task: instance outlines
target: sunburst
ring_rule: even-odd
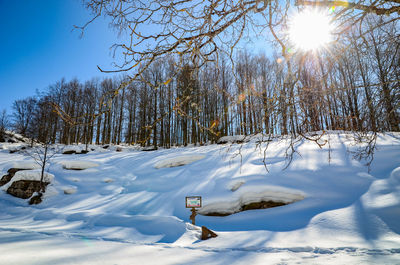
[[[329,44],[333,40],[332,34],[334,27],[328,12],[324,12],[318,9],[306,9],[298,13],[293,16],[289,23],[289,38],[292,44],[297,48],[305,51],[316,50]]]

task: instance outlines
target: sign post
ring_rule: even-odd
[[[197,215],[196,210],[196,208],[201,208],[202,206],[202,200],[201,196],[190,196],[186,197],[186,208],[191,208],[192,215],[191,213],[190,218],[191,220],[193,225],[195,225],[195,216]]]

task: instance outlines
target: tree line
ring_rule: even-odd
[[[186,58],[183,67],[178,67],[178,56],[169,55],[159,59],[141,74],[141,78],[132,82],[121,90],[119,85],[128,78],[123,75],[102,79],[95,78],[84,82],[74,79],[69,81],[62,79],[36,95],[15,101],[13,105],[12,126],[15,131],[38,141],[68,144],[79,143],[102,144],[119,144],[123,143],[166,148],[177,145],[202,144],[226,135],[247,135],[259,133],[279,135],[303,135],[309,132],[325,130],[368,131],[372,132],[389,131],[400,131],[400,42],[397,21],[375,27],[372,18],[368,30],[360,37],[355,30],[345,33],[340,45],[333,45],[325,50],[289,53],[287,57],[269,56],[261,52],[257,54],[245,49],[240,50],[232,56],[219,56],[199,67],[193,58]]]

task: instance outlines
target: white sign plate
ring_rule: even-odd
[[[202,207],[202,203],[201,196],[188,196],[190,197],[186,197],[186,208],[200,208]]]

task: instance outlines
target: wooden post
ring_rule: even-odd
[[[211,230],[207,228],[204,226],[202,226],[202,233],[201,238],[202,240],[206,240],[210,238],[214,238],[217,237],[217,234]]]
[[[193,225],[195,225],[195,218],[197,214],[196,211],[197,210],[193,207],[191,210],[192,213],[190,217],[191,220]]]
[[[188,196],[190,197],[186,197],[186,208],[191,208],[192,215],[191,213],[190,217],[190,221],[191,219],[193,225],[195,225],[195,218],[197,214],[196,212],[196,208],[201,208],[202,204],[201,196]]]

